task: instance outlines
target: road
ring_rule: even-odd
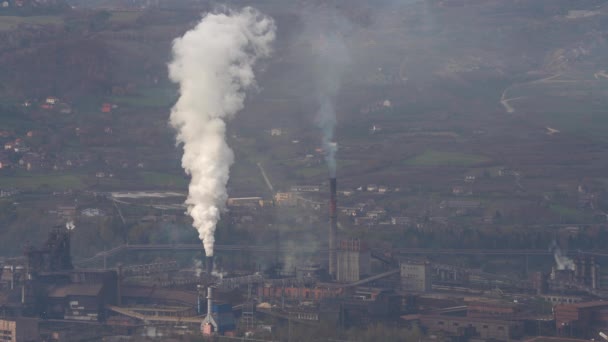
[[[258,161],[257,165],[260,170],[265,182],[269,189],[272,194],[274,195],[275,192],[273,186],[270,181],[261,163],[259,162]]]

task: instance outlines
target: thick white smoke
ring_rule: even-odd
[[[268,56],[271,51],[271,44],[276,36],[274,20],[249,7],[239,11],[205,15],[197,26],[173,41],[173,59],[169,66],[169,76],[172,81],[179,84],[180,96],[171,112],[170,123],[177,131],[176,141],[183,144],[182,167],[191,177],[188,197],[186,201],[189,215],[193,218],[193,225],[198,231],[207,256],[213,256],[214,234],[218,220],[227,200],[226,186],[229,176],[229,169],[233,162],[233,154],[225,140],[226,121],[243,108],[247,89],[255,85],[253,66],[259,58]]]

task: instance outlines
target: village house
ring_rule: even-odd
[[[87,208],[81,211],[81,216],[88,217],[96,217],[105,216],[105,214],[101,209],[95,208]]]
[[[374,192],[378,190],[378,186],[374,184],[370,184],[366,186],[366,190],[369,192]]]
[[[101,112],[104,113],[110,113],[112,110],[112,104],[108,103],[103,103],[101,108]]]
[[[15,189],[0,189],[0,198],[5,198],[13,196],[18,194],[19,192],[19,190]]]
[[[391,223],[394,225],[401,225],[403,226],[408,225],[412,223],[412,220],[408,217],[392,217],[391,219]]]
[[[462,195],[470,195],[472,194],[472,190],[470,188],[463,186],[455,186],[453,187],[452,188],[452,194],[455,195],[459,196]]]
[[[381,209],[376,209],[378,210],[372,210],[366,213],[366,217],[378,220],[385,217],[387,213],[385,210]]]
[[[360,214],[360,210],[358,208],[352,207],[341,207],[340,210],[343,215],[348,216],[355,217],[359,215]]]
[[[45,103],[50,105],[54,105],[59,103],[59,99],[55,97],[51,96],[50,96],[46,98]]]
[[[281,136],[283,133],[281,129],[279,128],[272,128],[270,131],[270,135],[273,136]]]

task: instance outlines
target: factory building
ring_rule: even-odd
[[[370,275],[371,271],[370,269],[371,257],[369,249],[357,239],[341,240],[337,252],[337,270],[336,281],[345,283],[359,281],[365,276]]]
[[[555,322],[557,331],[560,336],[565,336],[587,338],[595,337],[601,330],[605,331],[608,324],[608,302],[602,301],[593,301],[591,302],[586,302],[570,304],[561,304],[554,307]]]
[[[431,264],[427,261],[422,261],[408,260],[400,262],[400,277],[402,290],[416,292],[427,292],[431,291]]]
[[[39,333],[38,320],[29,318],[21,318],[9,319],[5,318],[0,320],[0,341],[22,342],[39,341]]]
[[[437,331],[446,333],[455,336],[460,336],[466,338],[474,338],[484,340],[509,341],[523,337],[524,331],[524,324],[520,321],[514,321],[494,319],[476,318],[462,317],[443,315],[420,315],[420,321],[421,325],[431,331]]]

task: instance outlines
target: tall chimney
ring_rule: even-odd
[[[214,257],[212,256],[207,256],[205,261],[206,271],[208,275],[211,275],[213,270]]]
[[[213,289],[210,285],[207,289],[207,320],[210,320],[212,317],[213,296]]]
[[[335,177],[331,177],[329,181],[330,181],[330,194],[329,213],[330,217],[329,238],[329,274],[335,278],[337,265],[336,258],[336,243],[337,221],[337,182]]]

